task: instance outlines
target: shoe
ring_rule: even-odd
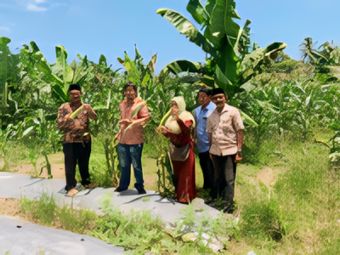
[[[117,192],[121,192],[127,190],[127,188],[125,188],[125,189],[118,186],[114,191]]]
[[[141,189],[137,189],[139,195],[140,194],[146,194],[146,192],[144,188],[139,188]]]
[[[146,194],[146,192],[142,185],[138,185],[136,183],[134,186],[137,190],[139,195],[140,194]]]
[[[215,203],[216,199],[213,199],[211,198],[204,201],[204,203],[208,205],[213,205]]]
[[[97,187],[98,186],[94,183],[91,183],[83,185],[84,188],[87,189],[93,189]]]
[[[221,210],[225,213],[232,214],[234,212],[234,208],[235,209],[233,204],[230,204],[228,205]]]
[[[77,189],[73,188],[71,189],[67,192],[66,196],[70,197],[74,197],[79,191]]]

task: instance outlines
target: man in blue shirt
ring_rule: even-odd
[[[210,101],[209,93],[210,91],[206,88],[201,88],[198,93],[198,102],[200,106],[194,109],[193,115],[194,115],[196,123],[195,132],[194,136],[199,158],[200,164],[203,174],[204,182],[203,189],[212,191],[213,187],[213,166],[209,154],[210,145],[207,132],[206,131],[206,126],[209,115],[213,112],[216,107],[214,103]]]

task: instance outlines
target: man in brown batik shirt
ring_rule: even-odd
[[[95,112],[89,104],[83,104],[81,100],[81,87],[77,84],[70,84],[68,91],[70,102],[62,104],[58,110],[57,124],[59,129],[64,132],[63,148],[65,164],[65,168],[66,184],[65,188],[68,196],[73,196],[79,191],[75,188],[77,183],[75,177],[76,165],[78,164],[81,177],[81,183],[84,187],[88,187],[90,184],[89,165],[89,161],[91,150],[91,137],[89,131],[89,120],[91,119],[95,120],[97,116]],[[72,114],[77,110],[78,114]]]

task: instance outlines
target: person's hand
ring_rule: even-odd
[[[165,126],[161,126],[156,129],[160,132],[160,133],[165,134],[169,132],[168,128],[165,127]]]
[[[128,119],[123,119],[119,121],[119,124],[124,125],[128,125],[132,123],[132,120]]]
[[[92,119],[96,119],[97,115],[96,117],[96,114],[92,108],[89,104],[83,104],[83,110],[88,113],[88,116]]]
[[[235,160],[236,162],[240,162],[242,159],[242,152],[240,151],[238,151],[236,155]]]
[[[93,109],[89,106],[91,105],[85,104],[83,104],[83,110],[87,112],[90,116],[94,114]]]
[[[64,116],[64,121],[68,122],[68,123],[74,120],[71,118],[71,116],[72,112],[69,113]]]

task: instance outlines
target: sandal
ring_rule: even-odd
[[[77,189],[73,188],[71,189],[67,192],[66,196],[70,197],[74,197],[79,191]]]

